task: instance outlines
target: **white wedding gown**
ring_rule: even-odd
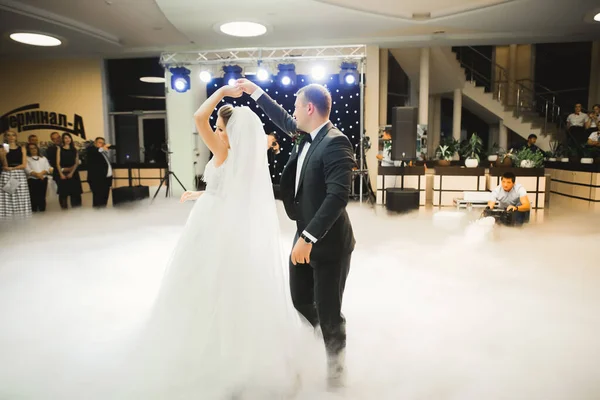
[[[135,381],[134,392],[127,398],[162,399],[228,399],[239,392],[240,398],[281,399],[293,391],[299,374],[296,359],[308,332],[291,303],[286,271],[287,265],[281,251],[278,221],[266,156],[266,137],[259,119],[249,108],[236,108],[227,126],[231,148],[227,160],[217,168],[211,159],[204,173],[207,189],[194,206],[167,268],[154,309],[136,344],[137,350],[125,364],[139,369],[141,381]]]
[[[74,357],[85,360],[87,371],[76,371],[72,364],[69,371],[48,371],[48,379],[41,379],[41,371],[31,372],[30,388],[23,388],[23,393],[38,393],[22,397],[18,390],[4,393],[0,386],[0,398],[21,399],[165,400],[278,399],[289,398],[297,388],[300,369],[301,352],[314,345],[315,340],[312,329],[303,324],[291,301],[287,276],[287,264],[281,249],[278,218],[266,158],[266,137],[259,119],[249,108],[236,108],[227,126],[231,147],[227,160],[217,168],[211,160],[206,167],[205,176],[207,188],[204,194],[196,201],[163,276],[155,303],[144,322],[114,343],[94,343]],[[0,371],[11,372],[10,365],[3,365]]]
[[[245,220],[233,220],[230,215],[241,215],[225,208],[227,204],[221,185],[228,165],[228,160],[217,169],[211,159],[206,168],[207,189],[194,206],[165,274],[155,308],[136,345],[138,350],[127,364],[140,368],[142,381],[135,384],[134,398],[179,399],[213,399],[229,398],[236,393],[252,393],[259,398],[277,398],[293,390],[298,371],[294,362],[303,330],[297,313],[292,306],[278,238],[275,203],[264,204],[264,208],[271,209],[274,219],[258,221],[249,214]],[[249,235],[239,235],[240,231]]]

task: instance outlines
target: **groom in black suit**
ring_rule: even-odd
[[[295,308],[315,327],[320,325],[327,350],[329,382],[331,386],[339,386],[344,384],[344,356],[346,343],[345,320],[341,312],[343,294],[355,243],[351,224],[345,208],[348,202],[353,168],[355,164],[351,143],[329,120],[332,100],[329,91],[321,85],[312,84],[298,90],[293,117],[251,81],[242,79],[237,82],[257,103],[274,123],[284,132],[297,138],[293,151],[281,175],[280,188],[283,202],[289,218],[296,221],[297,230],[290,259],[290,281],[291,295]]]
[[[93,195],[93,207],[98,208],[103,208],[107,206],[108,201],[113,178],[112,166],[108,157],[108,150],[116,148],[113,146],[107,145],[102,137],[97,137],[93,144],[88,147],[87,152],[87,180]]]

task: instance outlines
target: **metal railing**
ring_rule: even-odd
[[[558,91],[554,91],[529,79],[511,80],[506,69],[496,63],[489,57],[473,47],[460,47],[456,52],[461,66],[466,69],[467,78],[479,86],[483,86],[490,91],[495,99],[508,109],[512,109],[517,118],[524,116],[528,112],[532,112],[543,119],[543,134],[548,133],[548,124],[555,124],[559,131],[563,125],[563,120],[561,116],[561,108],[557,100]],[[486,66],[485,71],[480,71],[475,66],[476,62]],[[570,89],[569,91],[577,91],[582,89]],[[563,93],[567,91],[559,91]]]

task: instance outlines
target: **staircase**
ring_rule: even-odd
[[[445,94],[452,93],[454,89],[462,89],[463,95],[471,101],[463,101],[463,107],[485,120],[491,119],[483,117],[483,112],[488,116],[493,115],[498,121],[502,120],[506,127],[526,139],[532,133],[538,136],[537,145],[544,150],[549,150],[551,138],[559,132],[559,126],[551,120],[540,115],[540,106],[545,113],[546,100],[536,97],[534,92],[526,87],[523,83],[512,82],[512,86],[517,89],[519,98],[518,107],[506,105],[506,93],[508,93],[508,80],[502,71],[496,71],[496,79],[476,71],[455,52],[449,47],[433,47],[430,52],[430,94]],[[419,82],[420,66],[420,49],[405,49],[389,49],[391,53],[401,66],[412,82]],[[488,63],[490,75],[494,64],[483,55],[475,55],[485,59],[484,64]],[[558,114],[553,105],[548,105],[550,114]]]
[[[450,50],[455,56],[455,60],[461,67],[467,79],[463,88],[463,95],[484,107],[502,120],[506,127],[526,139],[530,134],[534,134],[538,137],[536,145],[546,151],[550,149],[550,142],[564,133],[560,117],[560,109],[553,100],[547,99],[536,94],[534,90],[523,82],[510,82],[506,71],[484,55],[471,48],[467,49],[472,49],[471,54],[489,63],[486,69],[490,71],[488,77],[469,67],[467,63],[463,61],[460,53],[452,49]],[[490,76],[493,70],[495,76]],[[513,97],[509,99],[511,92]]]
[[[483,86],[477,86],[475,82],[470,81],[466,81],[463,90],[463,95],[482,106],[502,120],[506,127],[526,139],[530,134],[534,134],[538,137],[536,145],[546,151],[550,149],[550,142],[552,135],[543,133],[543,128],[544,122],[543,118],[538,116],[537,112],[529,110],[525,111],[521,111],[520,116],[516,115],[515,107],[510,107],[503,105],[500,101],[496,99],[493,93],[487,92]]]

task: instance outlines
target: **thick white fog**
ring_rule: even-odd
[[[390,215],[383,209],[351,204],[349,208],[357,240],[344,301],[348,338],[347,352],[348,386],[337,394],[325,390],[325,358],[317,351],[306,351],[307,363],[314,366],[294,398],[305,400],[347,399],[460,400],[595,400],[600,398],[600,246],[600,217],[551,209],[535,217],[529,226],[519,229],[474,224],[478,211],[465,215],[460,221],[435,217],[436,210],[423,210],[409,215]],[[1,222],[0,241],[0,399],[94,399],[93,377],[86,376],[111,343],[121,340],[148,312],[160,283],[161,276],[193,203],[179,204],[176,199],[160,200],[155,204],[94,211],[88,208],[36,215],[30,222],[14,225]],[[294,228],[279,203],[283,246],[289,251]],[[78,384],[85,387],[86,395],[73,393]],[[198,246],[198,261],[202,261],[202,245]]]

